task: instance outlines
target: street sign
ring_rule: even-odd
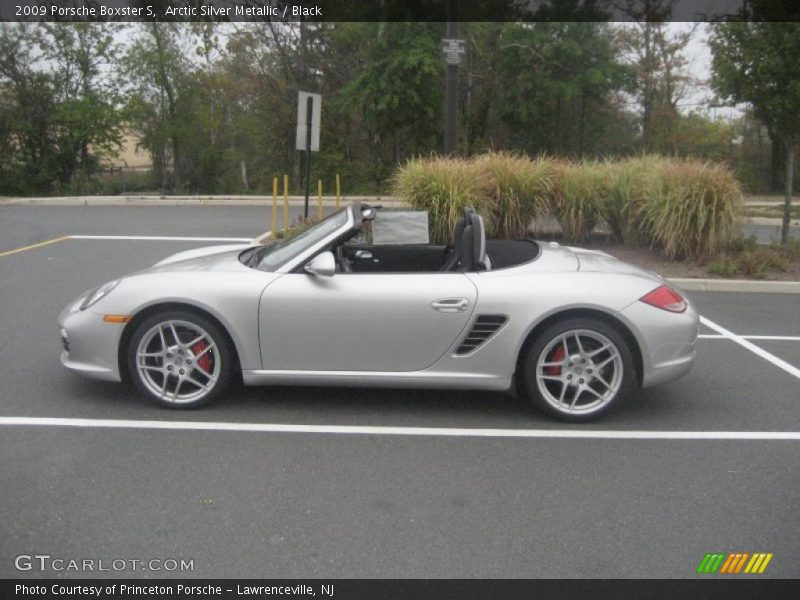
[[[445,57],[445,61],[447,65],[460,65],[463,60],[463,56],[466,52],[466,41],[462,39],[444,38],[442,41],[442,51]]]
[[[319,151],[321,111],[321,95],[317,94],[299,91],[298,96],[297,127],[296,140],[296,150],[302,150]],[[309,134],[309,125],[310,127],[310,137]]]

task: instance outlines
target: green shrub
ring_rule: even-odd
[[[310,216],[304,219],[303,215],[299,215],[297,219],[289,225],[288,229],[278,229],[274,231],[270,239],[273,241],[279,241],[291,238],[295,236],[321,221],[320,217],[314,216]]]
[[[100,173],[92,175],[88,175],[78,172],[70,183],[64,184],[57,181],[53,184],[52,193],[57,196],[93,195],[105,195],[110,196],[124,194],[153,192],[159,188],[153,181],[153,176],[151,172],[124,172]]]
[[[740,235],[738,235],[729,242],[727,249],[731,252],[737,253],[747,251],[753,251],[757,249],[758,245],[757,239],[755,235],[747,237]]]
[[[771,248],[789,261],[797,260],[800,259],[800,239],[796,238],[789,238],[786,244],[776,243],[769,244]]]
[[[737,275],[741,272],[735,261],[730,259],[727,255],[722,255],[708,265],[708,269],[709,273],[720,276],[720,277],[729,278]]]
[[[768,272],[785,272],[791,267],[792,257],[780,247],[768,246],[750,245],[751,239],[740,238],[730,245],[727,251],[721,253],[709,266],[709,272],[713,274],[728,277],[740,275],[752,278],[764,278]]]
[[[660,246],[668,256],[713,256],[731,240],[736,232],[736,218],[741,209],[742,192],[738,183],[728,169],[720,165],[687,160],[672,159],[660,165],[657,176],[650,179],[643,211],[643,229],[651,243]]]
[[[555,173],[555,162],[543,157],[533,159],[520,155],[502,152],[493,152],[476,157],[471,163],[482,186],[482,191],[489,209],[487,234],[491,237],[503,239],[524,238],[528,227],[534,220],[548,216]]]
[[[456,223],[463,214],[464,207],[472,206],[487,219],[487,229],[491,229],[490,208],[476,170],[470,163],[462,160],[441,157],[419,158],[408,161],[397,171],[392,182],[394,193],[415,209],[429,211],[430,240],[435,243],[451,243],[453,239]]]
[[[764,278],[769,267],[767,262],[761,254],[754,252],[747,251],[739,255],[736,260],[736,264],[740,273],[748,277],[762,279]]]

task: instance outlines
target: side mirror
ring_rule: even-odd
[[[329,250],[318,255],[305,265],[304,269],[306,272],[316,276],[327,277],[333,276],[335,272],[335,260],[333,255]]]

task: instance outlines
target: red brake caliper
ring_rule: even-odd
[[[209,374],[212,370],[213,366],[213,359],[210,352],[205,352],[197,361],[198,366]],[[207,344],[203,341],[201,341],[193,345],[191,349],[195,356],[203,352],[207,348]]]
[[[565,352],[563,344],[559,344],[551,353],[547,360],[548,363],[557,362],[561,362],[565,357]],[[544,368],[547,375],[557,376],[561,374],[561,366],[549,366]]]

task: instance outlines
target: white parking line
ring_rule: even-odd
[[[248,432],[275,433],[304,433],[346,435],[370,435],[499,438],[576,439],[661,440],[752,440],[775,441],[800,441],[800,432],[790,431],[681,431],[558,429],[452,428],[333,425],[251,423],[231,422],[182,421],[134,420],[22,417],[0,417],[0,426],[68,427],[75,428],[139,429],[162,430]]]
[[[740,338],[747,340],[779,341],[800,341],[800,336],[784,336],[762,335],[739,335]],[[730,336],[719,334],[700,334],[697,339],[723,339],[730,340]]]
[[[162,236],[147,236],[93,235],[70,235],[68,239],[89,240],[117,240],[140,241],[207,241],[240,243],[252,242],[254,238],[238,238],[216,237],[184,237]]]
[[[743,337],[732,332],[702,316],[700,316],[701,323],[714,330],[726,338],[738,344],[790,374],[800,379],[800,370],[787,362],[753,344]]]

